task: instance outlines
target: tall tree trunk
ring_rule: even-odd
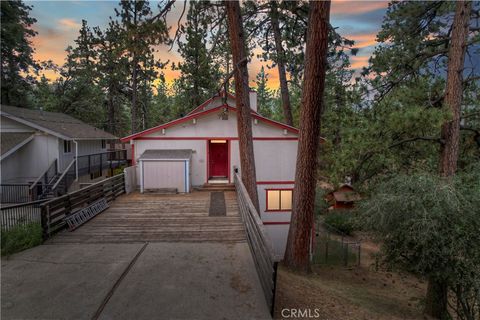
[[[138,81],[137,64],[138,64],[135,54],[132,62],[133,66],[132,79],[132,97],[131,104],[132,102],[131,109],[131,118],[132,134],[138,132],[138,117],[137,94]]]
[[[445,97],[445,103],[451,111],[452,115],[452,119],[443,125],[441,134],[444,143],[441,149],[440,162],[440,175],[447,177],[452,176],[456,173],[459,147],[460,123],[460,115],[463,92],[463,87],[462,83],[463,79],[464,60],[468,36],[472,1],[458,1],[456,4],[456,10],[453,23],[452,35],[450,40],[449,47],[447,78]]]
[[[447,284],[443,281],[439,281],[434,278],[430,277],[428,280],[427,292],[424,313],[436,319],[448,319],[448,313],[447,309],[448,299],[448,288]]]
[[[109,85],[108,96],[108,117],[109,129],[110,133],[114,134],[115,136],[116,132],[115,113],[115,105],[113,96],[113,85]]]
[[[444,177],[450,177],[454,176],[457,169],[457,165],[459,149],[460,131],[460,122],[461,106],[463,94],[463,75],[465,51],[466,51],[472,1],[458,1],[453,22],[451,38],[449,44],[447,79],[445,94],[445,103],[451,111],[452,115],[452,119],[442,125],[441,134],[443,142],[440,152],[440,163],[439,167],[440,175]],[[447,285],[444,281],[437,279],[429,278],[424,313],[435,318],[443,319],[448,317],[447,304]]]
[[[253,146],[251,112],[249,100],[249,81],[247,65],[247,60],[245,36],[242,24],[240,6],[238,1],[225,1],[228,29],[232,52],[234,71],[236,101],[237,113],[237,127],[239,140],[241,169],[242,180],[257,211],[259,211],[259,207],[256,180],[256,175]]]
[[[329,21],[330,1],[310,1],[305,60],[305,73],[302,97],[302,103],[296,167],[295,185],[293,195],[293,207],[285,257],[285,264],[290,268],[301,271],[310,271],[309,258],[309,251],[312,231],[314,224],[314,205],[316,181],[317,154],[319,147],[321,116],[323,107],[323,101],[327,63],[327,56]]]
[[[270,1],[270,16],[275,43],[276,49],[276,54],[277,58],[276,61],[278,69],[280,83],[280,87],[284,117],[285,123],[293,127],[293,119],[290,101],[288,85],[286,75],[284,59],[284,50],[282,44],[282,39],[279,25],[277,4],[276,0],[272,0],[274,1]]]

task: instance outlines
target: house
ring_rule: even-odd
[[[237,130],[237,113],[234,96],[223,93],[206,101],[183,117],[172,121],[123,138],[121,142],[130,142],[132,151],[132,162],[137,168],[136,174],[139,188],[142,192],[153,189],[176,188],[178,192],[190,192],[193,188],[216,183],[233,184],[234,167],[240,168],[239,141]],[[253,138],[258,192],[261,217],[274,243],[276,255],[283,256],[289,227],[292,204],[292,195],[294,184],[298,135],[298,129],[282,123],[268,119],[257,113],[256,92],[250,92]]]
[[[107,141],[119,139],[113,135],[65,114],[7,106],[2,105],[0,110],[1,122],[1,154],[0,158],[2,202],[21,202],[39,198],[45,192],[56,195],[67,192],[71,188],[78,187],[81,182],[85,182],[107,175],[109,169],[120,164],[124,155],[124,151],[107,151]],[[13,197],[16,193],[17,198]]]
[[[343,184],[337,189],[326,194],[324,198],[325,200],[330,206],[327,210],[342,209],[350,209],[354,208],[354,202],[361,200],[361,196],[351,185],[347,184]]]

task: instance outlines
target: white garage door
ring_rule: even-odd
[[[143,161],[143,182],[145,190],[153,189],[176,188],[178,192],[188,192],[186,179],[187,179],[186,173],[187,168],[185,161]]]

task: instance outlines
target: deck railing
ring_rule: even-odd
[[[41,206],[41,220],[44,240],[50,237],[54,234],[64,229],[66,225],[64,219],[64,218],[96,201],[101,198],[105,198],[109,203],[117,197],[125,192],[124,174],[121,174],[98,182],[77,191],[55,198],[43,203]]]
[[[274,258],[273,248],[269,237],[257,211],[253,204],[239,175],[235,168],[234,180],[239,208],[240,213],[245,226],[248,241],[255,265],[264,293],[268,305],[273,316],[274,309],[276,283],[277,263]]]
[[[126,150],[115,150],[101,153],[92,154],[88,155],[84,155],[77,157],[78,173],[79,175],[92,174],[97,174],[101,175],[104,169],[109,169],[113,176],[113,170],[127,163],[127,154]]]
[[[41,212],[40,205],[46,200],[41,200],[37,201],[29,202],[24,203],[11,205],[1,206],[0,210],[1,216],[1,230],[6,231],[10,229],[19,225],[26,225],[32,223],[40,223],[41,219]]]

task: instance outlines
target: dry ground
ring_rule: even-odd
[[[422,310],[422,305],[426,290],[426,282],[419,279],[410,274],[384,271],[375,271],[375,259],[371,258],[372,254],[378,251],[378,246],[369,240],[362,240],[362,266],[346,268],[341,266],[315,266],[312,274],[307,275],[290,272],[283,267],[279,267],[277,287],[275,319],[283,319],[281,310],[285,308],[306,309],[311,309],[314,316],[314,309],[318,309],[319,319],[337,320],[390,319],[423,319]],[[286,310],[283,315],[289,315]]]

